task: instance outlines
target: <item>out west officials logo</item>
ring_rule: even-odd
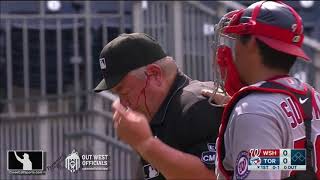
[[[78,154],[74,149],[71,154],[68,156],[67,157],[65,160],[65,166],[70,172],[74,172],[78,170],[80,167],[80,159]]]
[[[7,151],[7,169],[10,174],[33,174],[31,175],[38,174],[43,174],[45,173],[44,168],[44,152],[40,150],[11,150]]]
[[[77,151],[73,150],[71,154],[66,157],[65,162],[65,166],[69,171],[74,173],[75,172],[79,170],[109,170],[109,155],[103,154],[85,154],[79,155]]]

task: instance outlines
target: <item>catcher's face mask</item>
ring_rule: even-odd
[[[214,35],[213,52],[213,60],[214,78],[214,82],[216,83],[214,95],[220,88],[226,93],[231,96],[244,86],[241,82],[236,66],[234,65],[235,55],[235,48],[236,38],[235,34],[230,33],[226,34],[224,31],[226,27],[233,23],[238,22],[242,11],[238,10],[228,13],[222,17],[220,21],[215,27]]]

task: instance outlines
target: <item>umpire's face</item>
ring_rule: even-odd
[[[143,113],[144,109],[142,105],[142,101],[144,98],[143,96],[141,91],[143,90],[145,82],[144,80],[139,78],[133,74],[128,73],[122,80],[121,80],[119,84],[113,88],[112,87],[112,92],[116,93],[119,97],[120,98],[120,102],[123,106],[128,107],[134,110],[142,111]]]
[[[120,99],[120,103],[124,106],[140,112],[146,115],[150,119],[152,118],[153,114],[157,111],[157,107],[161,105],[161,97],[164,93],[165,89],[168,85],[165,80],[161,69],[158,65],[154,64],[150,64],[145,67],[146,68],[135,70],[127,74],[115,87],[111,89],[112,92],[118,95]]]

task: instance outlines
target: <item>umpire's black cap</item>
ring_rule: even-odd
[[[130,34],[122,34],[107,44],[103,49],[100,54],[99,61],[103,79],[97,86],[93,91],[98,92],[105,90],[109,90],[118,84],[129,72],[133,70],[152,63],[167,56],[165,52],[155,39],[148,35],[143,33],[132,33]]]

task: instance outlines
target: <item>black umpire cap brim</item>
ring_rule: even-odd
[[[94,92],[100,92],[106,90],[108,90],[108,88],[104,79],[102,79],[100,83],[95,87]]]
[[[121,75],[123,76],[115,76],[111,78],[108,79],[108,86],[107,84],[105,80],[106,79],[102,79],[99,84],[95,87],[94,92],[100,92],[105,90],[109,90],[116,86],[122,79],[125,75]]]

